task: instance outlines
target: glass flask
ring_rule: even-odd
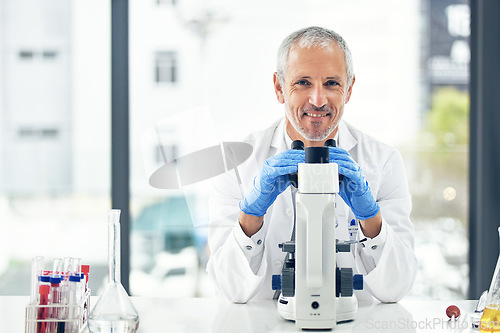
[[[120,216],[121,210],[113,209],[108,212],[108,276],[109,280],[107,286],[97,302],[88,319],[88,326],[91,333],[133,333],[137,331],[139,324],[139,316],[121,282],[120,275]]]
[[[500,265],[500,255],[499,255],[493,277],[490,286],[483,314],[481,318],[480,324],[479,328],[481,332],[500,332]],[[500,239],[500,226],[498,229]]]

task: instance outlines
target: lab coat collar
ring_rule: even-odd
[[[342,119],[339,125],[339,148],[345,149],[346,151],[350,151],[352,148],[356,146],[357,142],[357,141],[354,137],[349,129],[350,126],[343,120]]]
[[[357,144],[357,141],[351,133],[349,129],[349,125],[342,119],[339,124],[339,131],[338,135],[339,147],[349,151]],[[277,153],[283,151],[287,149],[285,137],[285,116],[281,120],[275,123],[276,128],[272,139],[271,146],[277,149]]]
[[[271,142],[271,146],[277,149],[277,152],[279,152],[287,150],[286,143],[284,135],[285,131],[285,117],[281,117],[283,118],[278,122],[277,123],[275,131]]]

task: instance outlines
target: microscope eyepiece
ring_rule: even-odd
[[[304,143],[300,140],[296,140],[292,142],[291,147],[294,150],[304,150]],[[293,187],[294,186],[296,189],[298,186],[298,176],[296,171],[295,173],[289,174],[289,179]]]
[[[291,145],[291,148],[295,150],[304,150],[304,143],[300,140],[294,140]]]
[[[307,147],[305,150],[305,162],[308,163],[329,163],[329,152],[330,152],[328,147]]]
[[[325,141],[324,146],[327,147],[336,147],[336,141],[333,139],[329,139]]]

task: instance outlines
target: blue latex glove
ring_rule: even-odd
[[[302,150],[288,150],[268,158],[265,162],[259,175],[255,177],[253,185],[251,189],[239,204],[240,209],[247,215],[262,216],[266,213],[268,208],[273,204],[279,194],[280,194],[290,185],[289,174],[298,171],[298,163],[305,163],[305,152]]]
[[[330,162],[337,163],[339,172],[345,177],[340,185],[340,195],[342,198],[351,209],[357,219],[364,220],[375,216],[381,209],[373,197],[368,183],[363,175],[361,167],[354,161],[346,150],[340,148],[330,147]]]

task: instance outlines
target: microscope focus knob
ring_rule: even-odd
[[[353,289],[356,290],[363,290],[363,285],[364,287],[363,280],[363,275],[359,274],[355,274],[353,277]]]
[[[282,288],[282,280],[281,275],[272,275],[272,290],[281,290]]]
[[[336,267],[336,297],[349,297],[353,295],[353,268],[342,268]]]

